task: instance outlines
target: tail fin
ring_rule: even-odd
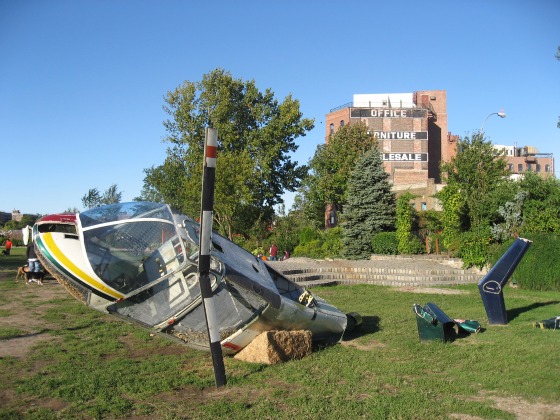
[[[503,294],[503,288],[511,276],[527,250],[531,244],[531,241],[518,237],[510,247],[490,270],[484,278],[479,282],[478,286],[487,314],[490,324],[500,324],[504,325],[508,323]]]

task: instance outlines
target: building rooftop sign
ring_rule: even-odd
[[[428,114],[427,109],[421,108],[358,108],[351,108],[350,113],[350,118],[427,118]]]
[[[408,162],[428,162],[428,153],[418,153],[411,152],[407,153],[382,153],[382,160],[384,161],[397,162],[401,161]]]

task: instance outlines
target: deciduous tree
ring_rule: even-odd
[[[542,179],[538,175],[528,173],[520,183],[520,189],[526,192],[526,197],[523,203],[523,216],[522,233],[551,233],[560,231],[560,181],[553,177]]]
[[[364,153],[377,145],[377,140],[373,134],[369,134],[367,128],[364,124],[353,124],[342,127],[328,138],[328,142],[317,147],[315,154],[310,163],[311,174],[306,181],[307,192],[307,206],[316,212],[318,208],[322,208],[324,213],[325,204],[330,203],[339,213],[344,212],[344,206],[347,200],[347,189],[348,181],[357,161]]]
[[[101,196],[101,201],[103,205],[107,205],[111,204],[118,203],[121,201],[122,197],[122,192],[119,192],[116,184],[113,184],[104,192],[102,198]]]
[[[464,205],[470,226],[489,225],[497,215],[499,204],[492,199],[492,195],[499,189],[501,184],[507,183],[509,173],[503,153],[494,148],[490,141],[485,139],[483,133],[479,132],[461,139],[458,144],[458,154],[449,162],[443,163],[441,167],[444,179],[448,182],[446,188],[453,189],[454,193],[459,194],[461,203],[453,203],[459,208]]]
[[[82,198],[82,203],[85,208],[88,209],[100,206],[101,204],[101,195],[98,189],[96,188],[91,188]]]
[[[146,191],[159,194],[164,201],[195,218],[200,210],[200,199],[205,128],[209,126],[218,130],[218,149],[214,214],[218,229],[231,238],[233,233],[242,233],[260,219],[271,220],[274,213],[273,206],[282,202],[283,191],[295,191],[307,170],[307,166],[300,166],[292,160],[290,154],[298,149],[294,139],[304,136],[314,125],[314,120],[303,118],[298,102],[289,95],[280,103],[271,90],[259,91],[254,80],[246,81],[233,78],[230,73],[219,68],[205,75],[200,82],[187,81],[166,95],[164,109],[171,117],[163,123],[167,131],[166,141],[169,145],[165,162],[160,166],[147,169],[144,182]]]
[[[120,202],[122,197],[122,192],[119,192],[118,189],[117,184],[112,184],[102,195],[97,188],[93,188],[88,191],[82,198],[82,203],[85,208],[88,209],[104,205],[112,204]]]

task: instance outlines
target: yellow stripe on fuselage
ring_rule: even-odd
[[[49,251],[65,268],[82,281],[95,288],[117,299],[121,299],[124,295],[119,293],[108,287],[99,281],[87,274],[70,260],[66,256],[58,247],[53,238],[52,233],[42,233],[43,240]]]

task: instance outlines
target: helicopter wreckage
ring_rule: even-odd
[[[189,217],[173,212],[167,204],[146,202],[129,202],[97,207],[81,213],[44,216],[33,226],[33,238],[39,259],[46,269],[76,298],[91,308],[140,325],[156,333],[162,333],[196,349],[209,350],[208,332],[197,268],[199,253],[200,225]],[[215,303],[220,345],[225,354],[236,354],[263,332],[275,330],[307,330],[311,332],[313,342],[330,344],[339,342],[346,329],[357,323],[354,314],[346,314],[283,275],[241,247],[214,232],[211,237],[210,282]]]

